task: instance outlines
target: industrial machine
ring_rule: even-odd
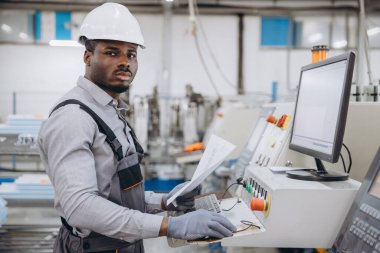
[[[335,166],[340,168],[332,168],[333,178],[325,178],[330,171],[326,169],[322,171],[310,170],[311,161],[319,159],[336,163],[340,155],[343,138],[345,122],[347,117],[347,125],[354,124],[358,107],[364,115],[365,105],[352,103],[348,108],[353,64],[352,54],[346,54],[340,57],[336,57],[304,67],[301,72],[300,85],[296,106],[292,104],[276,104],[265,106],[244,152],[245,157],[240,157],[248,166],[235,176],[240,176],[243,171],[245,186],[238,189],[237,194],[249,206],[265,228],[265,232],[236,238],[224,238],[221,244],[225,246],[264,247],[327,248],[331,248],[352,202],[360,186],[360,182],[349,178],[343,173],[343,177],[334,176],[344,171],[341,163]],[[371,125],[363,121],[359,123],[362,127],[360,132],[371,131]],[[375,140],[365,134],[361,134],[372,145]],[[347,127],[350,131],[344,134],[350,139],[354,129]],[[357,150],[354,142],[350,148]],[[264,204],[256,205],[260,199]],[[322,161],[317,161],[317,165],[321,166]],[[244,167],[244,162],[239,163]],[[317,84],[318,90],[314,89]]]

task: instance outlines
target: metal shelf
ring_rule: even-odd
[[[0,228],[0,252],[19,252],[32,253],[36,252],[41,253],[48,253],[53,252],[53,246],[59,230],[59,227],[49,228],[41,228],[38,226],[21,226],[23,227],[15,226],[9,226],[5,226]]]

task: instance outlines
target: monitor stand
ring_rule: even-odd
[[[346,180],[350,177],[347,173],[343,173],[335,171],[327,171],[324,166],[321,160],[317,158],[315,158],[316,166],[317,164],[317,169],[304,169],[300,170],[288,171],[286,173],[289,178],[300,180],[315,181],[342,181]]]

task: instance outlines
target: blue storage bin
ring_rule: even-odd
[[[13,183],[15,180],[15,178],[5,177],[0,177],[0,184],[3,183]]]
[[[181,183],[185,182],[185,180],[183,179],[167,179],[151,178],[153,179],[148,179],[144,181],[145,190],[148,191],[160,192],[164,193],[168,192],[174,188],[176,186]]]

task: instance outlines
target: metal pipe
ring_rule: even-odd
[[[371,66],[369,56],[369,44],[367,31],[366,20],[365,11],[365,7],[364,0],[360,0],[359,2],[360,6],[360,26],[361,34],[360,32],[361,43],[365,43],[363,45],[364,55],[365,53],[365,58],[367,65],[367,72],[369,80],[369,84],[372,85],[373,83],[372,79]]]
[[[239,21],[238,22],[238,82],[237,91],[239,95],[245,94],[244,84],[243,75],[243,71],[244,43],[244,20],[244,15],[240,13],[238,16]]]
[[[16,114],[17,110],[17,106],[16,108],[17,103],[17,99],[16,92],[13,92],[12,95],[12,114]]]
[[[163,38],[162,49],[163,55],[162,59],[163,63],[162,70],[162,81],[159,85],[159,90],[161,105],[161,109],[160,120],[161,124],[160,129],[160,134],[164,139],[166,143],[166,147],[168,147],[168,141],[170,133],[170,105],[171,69],[171,44],[172,22],[172,3],[166,2],[162,4],[164,8],[163,25]]]

